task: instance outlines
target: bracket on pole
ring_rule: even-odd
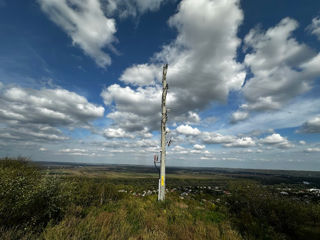
[[[154,156],[154,165],[157,170],[159,175],[159,180],[160,178],[160,170],[157,165],[157,163],[161,163],[160,162],[158,159],[158,155],[156,153]]]

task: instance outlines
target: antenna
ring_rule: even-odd
[[[162,113],[161,124],[161,153],[160,164],[161,162],[160,169],[160,176],[159,183],[158,200],[160,201],[164,201],[165,199],[165,168],[166,148],[166,126],[167,118],[166,99],[168,88],[169,88],[166,80],[166,76],[168,67],[168,63],[163,66],[162,88],[163,92],[162,93],[162,98],[161,109]]]

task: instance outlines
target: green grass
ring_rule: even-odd
[[[8,240],[23,239],[43,239],[47,240],[60,239],[155,239],[220,239],[225,240],[248,239],[270,239],[275,240],[306,239],[314,240],[319,239],[320,219],[320,203],[305,203],[295,199],[281,197],[268,190],[265,186],[250,180],[231,178],[220,175],[212,175],[204,176],[183,173],[183,175],[175,174],[168,175],[167,184],[169,190],[178,186],[217,186],[231,191],[230,195],[216,194],[200,190],[181,199],[179,190],[166,193],[166,201],[158,203],[156,194],[145,196],[134,196],[133,192],[137,193],[147,189],[151,190],[157,188],[157,176],[153,174],[112,172],[99,171],[95,173],[92,169],[54,170],[49,171],[41,169],[24,159],[7,159],[0,159],[0,239]],[[126,193],[118,190],[126,190]]]
[[[168,196],[168,200],[164,203],[160,203],[156,201],[156,196],[150,196],[145,198],[129,197],[111,204],[111,206],[108,204],[93,208],[83,217],[75,217],[76,213],[68,214],[70,216],[57,225],[47,227],[43,235],[44,239],[182,239],[241,239],[239,235],[236,231],[232,230],[226,218],[215,210],[206,206],[202,209],[197,209],[197,204],[191,201],[187,204],[178,200],[173,196]],[[81,216],[81,212],[77,214]]]

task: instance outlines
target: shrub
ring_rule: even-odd
[[[43,175],[40,170],[26,159],[21,158],[15,159],[3,158],[5,159],[0,159],[0,227],[11,228],[19,226],[24,228],[26,230],[30,229],[34,230],[38,230],[42,228],[50,221],[58,220],[62,215],[64,203],[63,201],[63,197],[60,193],[60,186],[58,180],[55,178]]]
[[[319,220],[320,212],[319,205],[309,204],[293,199],[282,197],[272,193],[258,184],[253,184],[248,182],[246,183],[241,183],[231,186],[232,196],[228,197],[227,200],[233,222],[245,239],[301,239],[320,239],[318,238],[314,238],[319,231],[317,230],[320,223]]]

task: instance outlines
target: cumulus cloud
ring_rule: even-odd
[[[194,128],[188,125],[181,125],[177,127],[176,130],[178,133],[183,134],[187,136],[195,136],[200,134],[201,133],[199,129],[198,128]]]
[[[227,143],[222,146],[229,147],[239,147],[243,148],[255,146],[255,141],[250,137],[244,137],[242,138],[238,138],[231,142],[232,143]]]
[[[320,75],[319,63],[320,65],[320,54],[318,54],[306,45],[298,42],[292,35],[293,31],[297,30],[298,24],[295,20],[288,18],[283,18],[280,23],[264,32],[258,28],[251,30],[244,40],[246,47],[246,55],[244,61],[245,65],[250,68],[253,75],[246,83],[243,89],[244,95],[248,103],[241,106],[241,110],[250,110],[259,111],[280,109],[286,103],[293,98],[311,89],[311,84],[316,77]]]
[[[225,147],[243,147],[243,148],[255,146],[256,144],[254,139],[250,137],[240,137],[229,135],[223,135],[219,133],[207,132],[203,132],[201,136],[203,143],[208,144],[221,144]]]
[[[160,74],[161,72],[159,66],[158,66],[151,64],[141,64],[139,65],[135,65],[129,68],[124,71],[120,78],[120,80],[128,84],[130,84],[140,86],[152,85],[155,84],[155,80],[159,80],[161,76]]]
[[[307,30],[311,32],[311,34],[315,35],[318,39],[319,41],[320,39],[320,17],[316,17],[312,19],[312,23],[307,27]]]
[[[273,133],[275,134],[270,135],[260,141],[263,143],[268,144],[277,144],[281,143],[287,139],[283,138],[280,134]]]
[[[113,120],[115,125],[127,131],[133,132],[138,131],[145,129],[149,131],[154,130],[160,129],[160,120],[161,88],[159,87],[155,88],[151,87],[144,88],[140,87],[134,90],[129,87],[122,87],[116,84],[113,84],[107,88],[102,91],[101,95],[104,100],[104,103],[109,106],[115,104],[117,109],[106,116]],[[168,98],[168,102],[170,102],[170,98]]]
[[[135,90],[129,87],[122,87],[117,84],[113,84],[102,91],[101,95],[106,105],[109,106],[116,105],[116,110],[108,114],[107,117],[113,120],[113,125],[123,129],[128,132],[137,132],[141,131],[148,132],[160,129],[161,107],[161,99],[162,89],[160,86],[146,87],[137,87]],[[171,122],[184,122],[188,124],[200,123],[200,118],[197,113],[190,111],[176,115],[170,111],[169,113]],[[167,104],[169,105],[175,100],[170,94],[167,98]]]
[[[73,44],[78,46],[89,56],[94,59],[98,66],[103,67],[103,68],[111,64],[111,59],[109,55],[104,52],[103,48],[108,47],[112,48],[112,44],[115,40],[114,35],[116,31],[116,27],[115,20],[106,17],[103,12],[99,0],[84,0],[80,1],[76,0],[38,0],[42,10],[47,14],[52,21],[60,27],[71,37]]]
[[[201,150],[205,149],[205,145],[196,144],[192,146],[194,147],[193,148],[197,150]]]
[[[5,128],[0,128],[1,138],[16,140],[32,139],[43,140],[63,140],[67,139],[57,127],[70,127],[68,128],[80,127],[89,128],[92,120],[103,116],[104,112],[104,108],[90,103],[83,97],[73,92],[68,91],[64,89],[43,89],[37,90],[18,87],[4,87],[0,92],[0,121],[5,124]]]
[[[107,138],[129,138],[127,137],[131,138],[132,136],[131,134],[127,134],[123,129],[119,128],[115,129],[113,128],[108,128],[104,130],[104,136]]]
[[[287,139],[287,138],[281,136],[280,134],[275,133],[273,134],[268,136],[262,139],[260,139],[260,143],[267,145],[271,145],[275,146],[279,148],[289,148],[293,146]]]
[[[155,59],[160,61],[169,63],[168,74],[168,80],[170,88],[170,92],[174,95],[176,99],[173,109],[181,109],[184,113],[188,110],[203,109],[212,101],[225,101],[231,89],[239,89],[244,80],[245,74],[240,64],[235,62],[236,50],[240,42],[236,35],[238,27],[241,23],[243,18],[242,12],[239,8],[238,1],[232,1],[185,0],[180,3],[178,13],[169,19],[169,25],[178,30],[178,35],[175,41],[170,44],[163,47],[163,50],[155,55]],[[229,17],[226,19],[222,16],[228,12]]]
[[[236,123],[240,121],[242,121],[248,118],[249,117],[249,113],[245,111],[237,111],[233,113],[231,119],[231,123]]]
[[[320,133],[320,116],[317,116],[313,118],[304,123],[301,128],[298,132],[309,133]]]
[[[115,105],[115,111],[111,114],[127,116],[131,119],[136,118],[133,130],[146,127],[150,130],[159,130],[159,119],[161,95],[161,89],[159,82],[161,72],[161,63],[169,63],[168,76],[169,90],[167,100],[167,105],[171,110],[169,114],[169,121],[180,123],[188,117],[198,121],[197,111],[207,108],[212,101],[226,101],[229,91],[240,89],[245,77],[245,72],[241,65],[235,61],[240,40],[237,36],[237,30],[243,19],[243,15],[240,9],[238,0],[223,1],[219,0],[183,0],[179,5],[177,13],[169,19],[169,25],[178,31],[176,39],[169,44],[164,46],[162,50],[154,55],[151,63],[135,65],[125,70],[120,78],[124,83],[139,86],[136,88],[128,87],[121,87],[116,84],[110,86],[101,93],[104,101],[108,106],[112,101]],[[126,125],[131,125],[132,121],[123,118],[119,126],[124,129]]]
[[[27,123],[49,124],[53,126],[65,126],[88,125],[89,121],[96,119],[94,118],[102,117],[104,113],[104,108],[100,106],[97,106],[88,102],[87,99],[73,92],[68,91],[64,89],[40,89],[42,90],[29,89],[18,87],[12,87],[4,90],[0,97],[0,118],[8,122]]]

